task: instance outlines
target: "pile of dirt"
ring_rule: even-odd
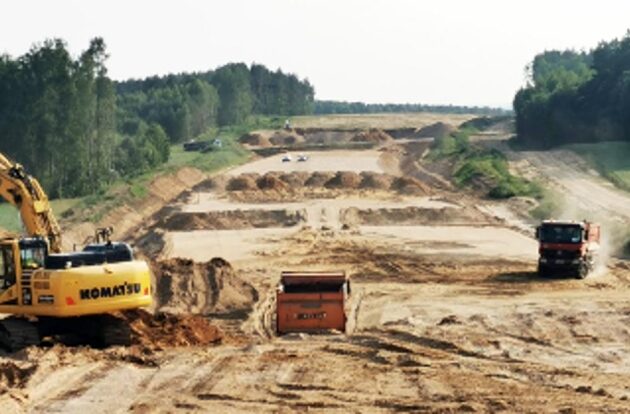
[[[269,139],[270,143],[277,146],[283,146],[299,144],[304,142],[305,140],[303,136],[293,131],[288,131],[285,130],[281,131],[276,131]]]
[[[265,175],[259,178],[256,182],[258,189],[263,190],[274,190],[279,191],[286,190],[288,187],[287,183],[286,183],[279,177],[277,173],[266,173]]]
[[[361,182],[360,187],[361,189],[380,190],[388,190],[391,186],[395,178],[392,176],[387,174],[372,172],[361,172]]]
[[[188,259],[176,258],[155,262],[152,267],[155,280],[155,311],[176,314],[203,315],[222,314],[247,313],[258,299],[258,293],[252,285],[238,276],[229,263],[221,258],[214,258],[208,262],[198,263]]]
[[[456,128],[452,125],[441,122],[439,122],[429,125],[418,130],[414,135],[415,137],[420,138],[430,137],[433,138],[439,138],[444,137],[456,131]]]
[[[354,207],[340,211],[340,221],[345,224],[352,226],[361,225],[384,226],[389,225],[441,225],[492,224],[493,220],[476,209],[466,208],[445,207],[439,209],[415,207],[374,209],[361,209]]]
[[[257,174],[244,174],[230,179],[225,188],[229,191],[253,191],[258,189],[257,182],[260,176]]]
[[[401,194],[408,195],[427,195],[431,193],[430,187],[421,181],[416,178],[412,177],[397,177],[393,182],[390,189],[394,190]]]
[[[351,138],[351,142],[369,142],[377,144],[381,144],[389,142],[393,140],[391,136],[385,132],[379,129],[370,129],[370,130],[357,133],[355,136]]]
[[[289,173],[283,173],[278,177],[291,188],[302,188],[311,175],[310,173],[306,172],[293,172]]]
[[[372,190],[393,191],[403,195],[423,196],[431,194],[431,187],[416,178],[410,177],[396,177],[385,173],[367,172],[358,173],[347,171],[327,172],[319,171],[314,173],[302,172],[283,173],[279,172],[269,172],[262,176],[257,174],[249,173],[232,178],[226,186],[226,190],[232,192],[276,192],[280,194],[295,195],[303,193],[306,188],[313,190]]]
[[[305,186],[310,187],[314,187],[318,188],[322,187],[329,181],[335,177],[335,173],[331,172],[314,172],[305,182]]]
[[[226,175],[218,175],[206,180],[205,180],[193,187],[192,192],[203,192],[220,191],[225,189],[228,184],[230,180]]]
[[[392,138],[397,139],[410,138],[414,138],[417,131],[417,129],[415,128],[398,128],[394,129],[387,129],[383,131],[392,137]]]
[[[136,309],[116,313],[114,316],[125,321],[131,330],[131,344],[151,348],[162,348],[185,346],[205,346],[220,343],[223,338],[223,332],[216,326],[212,324],[204,317],[197,315],[178,315],[160,312],[153,314],[141,309]]]
[[[271,210],[262,210],[234,210],[199,212],[176,212],[162,219],[156,226],[157,228],[168,231],[220,230],[257,228],[288,227],[295,226],[305,221],[306,213],[302,210],[289,210],[285,209]]]
[[[341,171],[336,173],[334,177],[327,181],[324,185],[326,188],[337,189],[357,189],[361,184],[362,179],[360,175],[354,172]]]
[[[272,146],[270,140],[265,136],[260,133],[253,132],[244,135],[239,138],[239,142],[242,144],[247,145],[258,147],[268,147]]]
[[[305,136],[306,142],[310,144],[324,145],[341,143],[350,141],[356,134],[358,130],[341,130],[331,129],[311,128],[302,130],[298,128],[297,132]]]

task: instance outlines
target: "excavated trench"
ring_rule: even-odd
[[[183,212],[179,212],[171,215],[165,218],[156,224],[156,227],[168,231],[220,230],[258,228],[285,227],[291,227],[297,225],[306,221],[306,211],[302,209],[296,210],[290,210],[243,210],[221,211],[189,213]]]

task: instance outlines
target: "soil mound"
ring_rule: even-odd
[[[306,187],[322,187],[330,180],[335,177],[335,173],[331,172],[314,172],[305,182]]]
[[[252,146],[261,147],[269,147],[272,145],[269,139],[263,135],[259,133],[249,133],[244,135],[239,138],[239,143]]]
[[[378,144],[389,142],[393,140],[392,136],[381,130],[377,129],[370,129],[370,130],[357,133],[355,136],[351,138],[351,142],[368,142]]]
[[[136,309],[115,313],[114,316],[125,321],[130,328],[132,345],[139,345],[151,348],[162,348],[184,346],[205,346],[220,343],[223,338],[223,333],[217,326],[213,325],[204,317],[197,315],[179,315],[164,313],[153,314],[141,309]]]
[[[382,190],[386,190],[390,188],[395,177],[386,174],[371,172],[363,172],[360,174],[362,179],[359,188],[363,189]]]
[[[419,138],[423,138],[427,137],[438,138],[443,137],[455,132],[456,128],[450,124],[446,124],[442,122],[437,122],[437,123],[429,125],[425,127],[418,130],[414,135]]]
[[[229,191],[254,191],[258,189],[257,182],[259,175],[257,174],[244,174],[237,177],[232,178],[227,184],[226,189]]]
[[[416,128],[399,128],[395,129],[387,129],[383,131],[385,132],[395,139],[410,138],[414,138],[417,130]]]
[[[337,189],[355,189],[359,188],[362,180],[360,175],[354,172],[348,172],[340,171],[335,174],[335,176],[326,182],[325,185],[326,188]]]
[[[269,139],[271,144],[279,146],[293,145],[301,143],[305,141],[304,137],[295,132],[291,131],[276,131]]]
[[[425,184],[421,181],[415,178],[411,177],[397,177],[393,182],[390,188],[392,190],[394,190],[401,194],[406,195],[427,195],[431,193],[430,187]]]
[[[153,273],[155,277],[156,297],[156,311],[177,314],[208,315],[220,313],[248,312],[258,299],[258,293],[252,285],[238,277],[229,263],[221,258],[215,258],[205,263],[197,263],[188,259],[175,258],[156,262],[153,267]]]
[[[305,212],[301,210],[288,210],[281,209],[277,210],[234,210],[220,211],[198,212],[193,213],[179,212],[172,214],[158,223],[156,227],[168,231],[220,230],[235,229],[260,228],[281,227],[289,227],[297,225],[305,220]]]
[[[286,190],[288,186],[284,181],[280,179],[277,173],[267,173],[258,179],[256,183],[258,188],[261,190],[275,190],[277,191]]]
[[[348,142],[356,133],[356,131],[314,128],[316,129],[297,130],[304,135],[307,142],[311,144],[320,144],[326,145],[330,144]]]
[[[224,175],[219,175],[203,181],[197,185],[193,187],[193,192],[203,192],[220,191],[225,189],[229,181],[228,177]]]
[[[290,173],[283,173],[278,177],[291,188],[295,189],[303,187],[308,179],[310,175],[308,172],[294,172]]]
[[[438,209],[414,207],[396,208],[370,209],[360,209],[353,207],[341,211],[340,217],[342,222],[351,225],[371,225],[375,226],[392,225],[447,225],[478,224],[492,224],[492,220],[476,209],[447,207]]]

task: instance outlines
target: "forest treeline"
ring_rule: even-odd
[[[529,146],[546,148],[567,143],[621,140],[630,140],[630,31],[624,38],[601,43],[590,52],[562,51],[548,51],[536,56],[529,67],[529,83],[517,93],[514,100],[514,109],[516,116],[517,142]]]
[[[71,56],[64,41],[57,39],[35,45],[25,55],[15,58],[5,55],[0,56],[0,151],[25,165],[28,171],[39,179],[51,197],[73,197],[97,192],[118,178],[136,175],[168,161],[171,144],[191,139],[216,126],[240,124],[253,114],[298,115],[312,112],[315,89],[306,81],[280,71],[271,71],[261,65],[229,64],[209,72],[173,75],[114,83],[107,75],[106,61],[108,56],[103,38],[94,38],[86,50],[77,57]]]
[[[162,77],[152,77],[141,80],[131,80],[117,83],[118,104],[121,123],[121,133],[133,134],[140,124],[153,122],[159,124],[166,131],[172,142],[181,142],[197,136],[209,127],[240,124],[244,122],[252,115],[300,115],[313,113],[314,87],[306,80],[301,80],[293,74],[285,74],[281,70],[271,71],[261,64],[254,64],[249,67],[242,63],[231,63],[212,71],[198,73],[169,75]]]
[[[416,104],[368,104],[360,102],[354,102],[323,100],[316,100],[314,107],[314,113],[323,115],[330,114],[358,114],[381,113],[429,112],[438,113],[461,114],[467,114],[488,115],[493,116],[509,114],[512,111],[498,108],[472,106],[440,105]]]

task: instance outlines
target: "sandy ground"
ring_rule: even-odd
[[[297,157],[300,153],[292,153],[292,162],[282,162],[283,154],[261,159],[230,170],[229,175],[236,176],[245,173],[257,173],[261,174],[273,171],[288,172],[299,171],[304,172],[327,171],[345,171],[360,172],[364,171],[381,172],[386,172],[379,160],[381,153],[375,150],[352,151],[338,150],[339,151],[316,152],[306,152],[302,154],[308,155],[309,159],[305,162],[298,162]]]
[[[450,254],[464,256],[468,255],[477,257],[484,256],[491,258],[499,257],[509,259],[520,259],[533,261],[537,260],[537,245],[536,241],[510,229],[502,228],[462,226],[362,226],[362,232],[365,236],[381,239],[398,239],[410,250],[422,253]],[[449,247],[448,242],[452,243]]]
[[[617,188],[609,181],[603,178],[588,162],[572,151],[568,150],[533,151],[513,151],[505,142],[511,135],[498,133],[495,137],[476,137],[477,141],[485,145],[499,149],[508,156],[511,170],[522,176],[542,183],[556,194],[556,201],[560,204],[561,210],[559,219],[567,219],[580,220],[585,218],[598,221],[609,227],[614,227],[620,222],[628,222],[630,218],[630,194]]]
[[[217,193],[192,193],[185,202],[172,203],[172,210],[188,213],[292,209],[305,211],[303,223],[286,229],[281,222],[265,228],[183,231],[166,232],[161,257],[189,257],[200,263],[218,255],[232,263],[233,273],[221,292],[232,300],[247,285],[252,309],[204,313],[225,332],[222,344],[210,346],[94,350],[83,347],[30,348],[13,354],[0,353],[0,413],[52,412],[83,413],[87,411],[147,413],[186,412],[331,412],[346,413],[433,412],[622,413],[630,411],[630,304],[630,263],[613,259],[602,273],[584,280],[556,278],[539,279],[534,272],[537,247],[528,224],[514,225],[518,217],[484,201],[444,190],[434,197],[346,197],[290,203],[236,203]],[[348,334],[334,333],[319,335],[297,334],[277,338],[273,333],[274,290],[281,270],[342,269],[350,273],[353,285]],[[324,162],[310,165],[337,172],[341,163],[359,171],[378,169],[378,158],[363,151],[344,158],[335,153]],[[194,281],[170,278],[182,303],[195,304],[195,283],[200,283],[210,296],[218,279],[206,280],[198,268]],[[282,164],[276,157],[250,163],[240,172],[277,170]],[[345,211],[353,207],[364,220],[347,226]],[[530,168],[546,171],[533,160]],[[215,294],[216,306],[221,307],[221,295]],[[406,222],[395,222],[399,212]]]
[[[513,164],[524,175],[543,176],[546,182],[551,182],[554,186],[566,199],[566,216],[575,216],[581,211],[591,211],[600,212],[604,215],[609,214],[616,216],[621,216],[626,220],[630,220],[630,195],[618,189],[611,183],[604,179],[576,154],[567,150],[556,150],[545,152],[512,152]]]
[[[404,197],[394,200],[371,199],[352,197],[353,196],[334,199],[316,199],[297,202],[269,203],[248,203],[234,202],[224,197],[221,197],[215,193],[201,192],[196,192],[190,196],[186,203],[181,206],[181,210],[185,212],[198,212],[236,210],[253,210],[264,209],[268,210],[287,209],[299,210],[303,208],[318,207],[333,207],[339,209],[360,206],[363,208],[391,208],[420,207],[437,209],[445,207],[450,207],[457,208],[458,206],[454,203],[431,197]]]
[[[169,232],[166,236],[168,249],[163,254],[164,258],[177,257],[188,258],[197,261],[207,261],[214,257],[221,257],[231,261],[254,259],[259,254],[264,253],[264,249],[269,246],[269,243],[287,236],[295,231],[294,229],[271,228],[266,229],[224,230],[203,230],[188,232]]]

